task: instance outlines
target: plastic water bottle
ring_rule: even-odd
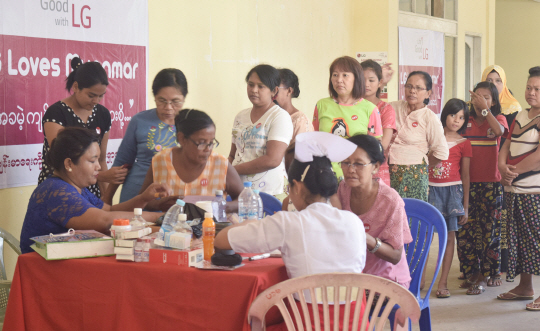
[[[262,219],[264,215],[263,202],[260,196],[260,191],[258,190],[253,190],[253,191],[256,196],[258,200],[258,219]]]
[[[138,237],[134,250],[134,261],[137,262],[143,262],[143,239],[139,238]]]
[[[258,204],[257,199],[253,192],[251,188],[253,184],[250,182],[244,182],[244,189],[241,193],[238,198],[238,211],[239,221],[242,222],[246,220],[250,220],[257,219],[258,211]]]
[[[192,229],[187,223],[187,215],[182,213],[183,214],[178,214],[177,222],[173,228],[174,232],[190,233],[191,234],[193,233]]]
[[[142,258],[142,262],[149,262],[149,254],[151,238],[145,238],[144,240],[143,247]]]
[[[132,231],[134,231],[142,229],[146,227],[147,223],[142,216],[142,208],[135,208],[134,211],[134,216],[131,220],[130,223]]]
[[[213,213],[216,218],[217,222],[226,222],[227,218],[226,213],[226,203],[224,199],[223,198],[223,191],[221,190],[216,190],[216,197],[212,202]]]
[[[165,215],[160,230],[156,239],[158,243],[162,243],[164,241],[166,232],[172,232],[175,224],[176,224],[179,214],[183,213],[183,209],[185,202],[179,199],[175,202],[177,203],[170,208]]]
[[[211,261],[211,258],[214,253],[215,226],[213,218],[213,214],[207,212],[204,216],[205,218],[202,227],[203,233],[202,238],[203,242],[204,260]]]

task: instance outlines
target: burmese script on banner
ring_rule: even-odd
[[[35,185],[41,168],[42,146],[44,140],[42,118],[48,106],[70,95],[65,89],[65,80],[71,71],[70,60],[77,55],[84,61],[99,61],[108,73],[109,85],[101,104],[110,110],[112,122],[108,145],[107,162],[111,165],[122,137],[132,116],[146,107],[147,48],[148,44],[147,0],[66,0],[62,1],[30,0],[0,0],[0,188]]]

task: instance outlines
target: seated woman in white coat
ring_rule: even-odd
[[[290,278],[314,274],[336,272],[350,272],[361,273],[365,265],[366,253],[366,238],[363,224],[354,213],[337,209],[329,204],[328,199],[337,192],[338,184],[330,162],[340,162],[352,154],[357,146],[330,133],[318,132],[310,132],[298,135],[296,141],[295,158],[290,167],[288,177],[290,188],[290,198],[298,212],[280,212],[257,221],[248,221],[225,228],[216,236],[215,247],[221,249],[232,249],[238,253],[264,253],[279,249],[282,253],[283,260]]]

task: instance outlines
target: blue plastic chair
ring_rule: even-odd
[[[279,199],[269,194],[262,192],[259,193],[263,203],[263,209],[264,215],[262,216],[269,216],[274,214],[282,210],[282,204]]]
[[[430,294],[439,272],[446,248],[447,240],[447,228],[446,223],[441,213],[429,203],[420,200],[408,198],[404,198],[405,208],[409,223],[413,240],[411,243],[405,245],[406,255],[412,280],[410,284],[409,291],[417,298],[421,311],[421,315],[419,325],[421,331],[431,331],[431,319],[429,301]],[[423,298],[420,292],[420,283],[435,230],[439,236],[439,248],[436,265],[432,281]],[[413,329],[409,320],[409,330]],[[393,326],[393,314],[390,319]]]

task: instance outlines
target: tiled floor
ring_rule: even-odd
[[[497,300],[496,296],[515,287],[519,281],[518,277],[514,283],[506,282],[503,275],[503,285],[499,287],[487,287],[485,292],[480,295],[466,295],[466,290],[458,287],[461,281],[457,279],[459,272],[459,262],[455,253],[454,259],[450,273],[448,286],[452,297],[445,299],[438,299],[435,295],[437,287],[436,282],[430,298],[432,321],[432,331],[477,330],[503,331],[540,330],[540,312],[526,311],[525,306],[529,301],[505,301]],[[431,258],[428,264],[427,275],[432,275],[435,264],[435,258]],[[437,250],[438,244],[435,239],[431,247],[431,257],[437,256]],[[534,276],[532,281],[536,282],[536,297],[540,296],[540,280]],[[412,328],[418,330],[418,324]]]

